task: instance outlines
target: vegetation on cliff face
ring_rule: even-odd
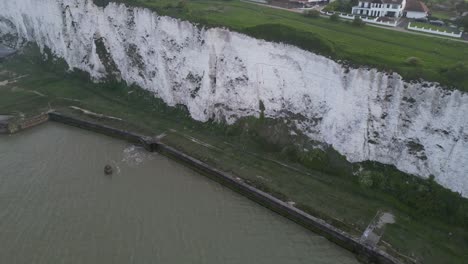
[[[150,93],[137,87],[130,87],[118,82],[95,84],[89,81],[87,74],[80,72],[67,73],[64,61],[52,59],[50,53],[46,64],[36,49],[27,49],[22,56],[12,57],[0,66],[0,81],[9,80],[0,90],[0,114],[31,115],[53,108],[71,115],[75,115],[149,135],[167,134],[163,141],[218,168],[231,173],[283,200],[296,202],[296,206],[353,234],[359,236],[378,210],[392,211],[398,222],[387,227],[380,247],[390,252],[399,252],[425,263],[462,263],[466,256],[468,245],[468,200],[436,183],[431,179],[426,180],[402,173],[393,167],[371,162],[356,164],[348,163],[345,158],[326,146],[312,142],[291,127],[287,120],[274,120],[264,117],[258,119],[253,117],[243,119],[232,126],[212,122],[202,123],[194,121],[183,107],[169,107]],[[106,115],[122,118],[125,122],[85,116],[69,107],[75,106]],[[259,102],[259,110],[264,109],[263,102]]]
[[[462,72],[468,72],[468,44],[434,37],[428,37],[383,29],[370,26],[362,27],[353,27],[350,22],[343,22],[333,23],[327,18],[310,19],[299,14],[243,2],[239,0],[226,1],[220,0],[188,0],[176,2],[171,0],[92,0],[97,4],[104,7],[110,2],[120,2],[135,6],[147,7],[155,11],[159,14],[184,19],[208,27],[224,27],[258,38],[295,45],[307,50],[358,66],[374,67],[386,71],[396,71],[408,80],[417,80],[421,78],[430,81],[434,81],[464,91],[468,91],[468,76]],[[408,57],[418,57],[421,61],[422,65],[414,65],[406,63]]]

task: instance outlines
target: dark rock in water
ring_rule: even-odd
[[[113,172],[113,170],[111,166],[110,165],[106,165],[104,168],[104,171],[106,175],[111,175]]]

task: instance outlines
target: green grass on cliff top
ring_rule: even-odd
[[[148,7],[160,14],[184,19],[208,26],[221,26],[259,38],[274,41],[293,44],[302,48],[331,57],[336,60],[345,60],[352,64],[376,67],[382,70],[395,71],[401,74],[406,80],[415,80],[421,78],[442,83],[448,86],[453,86],[460,90],[468,91],[468,48],[468,44],[447,39],[418,35],[379,28],[367,25],[363,27],[356,27],[346,22],[333,22],[326,18],[308,18],[299,14],[243,2],[236,0],[227,1],[217,0],[187,0],[185,6],[181,8],[177,5],[178,1],[168,0],[116,0],[133,5]],[[422,63],[418,65],[409,65],[406,60],[410,57],[418,57]],[[93,0],[97,3],[104,5],[110,0]]]

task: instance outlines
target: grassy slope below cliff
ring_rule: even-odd
[[[103,7],[109,2],[123,2],[128,4],[150,8],[162,15],[166,15],[187,20],[211,27],[215,26],[224,27],[259,38],[292,44],[313,52],[319,53],[337,60],[344,60],[355,65],[363,65],[390,71],[396,71],[409,80],[422,79],[439,82],[449,86],[456,86],[458,90],[468,91],[468,44],[444,39],[422,36],[378,28],[370,26],[356,27],[347,22],[333,22],[326,18],[308,18],[296,13],[256,5],[235,0],[228,1],[218,0],[187,0],[184,5],[178,5],[178,1],[168,0],[93,0]],[[420,63],[416,65],[407,62],[409,57],[418,57]]]
[[[397,171],[392,167],[371,163],[359,164],[370,173],[359,176],[353,175],[358,166],[347,161],[331,149],[324,152],[310,147],[313,143],[300,136],[291,136],[285,122],[266,119],[247,118],[232,126],[226,126],[210,122],[204,123],[193,121],[182,107],[171,108],[141,89],[120,84],[93,84],[86,79],[86,75],[65,73],[61,62],[43,64],[37,50],[29,49],[24,55],[14,57],[0,65],[0,114],[31,115],[51,107],[68,114],[91,118],[69,108],[75,106],[107,115],[124,118],[124,123],[101,118],[93,120],[151,135],[166,133],[164,142],[244,179],[254,185],[284,200],[296,202],[296,206],[353,234],[359,236],[378,210],[387,210],[395,214],[398,223],[388,226],[380,247],[392,252],[392,248],[423,263],[462,263],[467,258],[468,246],[468,201],[430,181],[423,180]],[[309,151],[302,151],[305,146]],[[294,143],[302,147],[296,148]]]

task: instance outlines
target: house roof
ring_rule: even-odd
[[[422,2],[418,0],[407,0],[405,11],[419,12],[423,12],[426,13],[430,11],[428,7]]]

